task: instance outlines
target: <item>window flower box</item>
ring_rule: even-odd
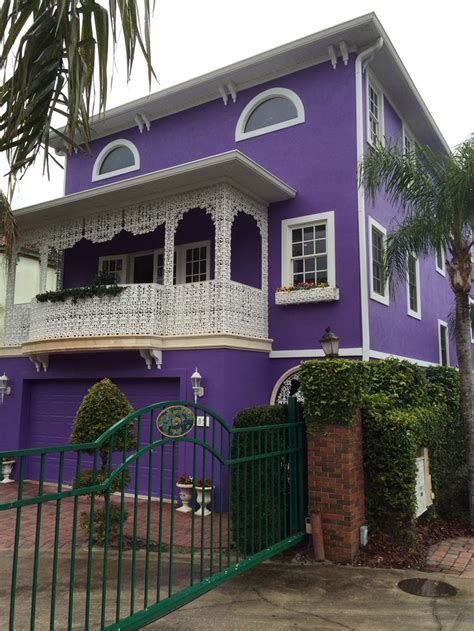
[[[299,285],[279,288],[276,292],[275,297],[275,304],[280,305],[285,305],[335,301],[339,300],[339,289],[335,287],[330,287],[322,284],[316,285],[307,283],[304,285]]]

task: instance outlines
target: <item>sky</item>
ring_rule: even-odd
[[[449,145],[454,146],[474,131],[474,88],[472,43],[473,39],[474,7],[472,0],[416,0],[379,1],[341,0],[334,2],[321,2],[306,0],[242,0],[232,3],[220,0],[166,0],[157,0],[151,29],[153,63],[159,83],[154,82],[150,91],[156,91],[294,40],[372,11],[376,13]],[[51,165],[50,180],[43,173],[42,162],[40,158],[18,184],[13,203],[16,208],[59,197],[63,194],[64,171]],[[114,65],[112,84],[107,106],[113,107],[145,95],[149,92],[145,66],[138,54],[131,81],[127,85],[122,54],[118,53]],[[6,173],[7,165],[4,156],[0,156],[0,172]],[[6,191],[6,179],[0,184]]]

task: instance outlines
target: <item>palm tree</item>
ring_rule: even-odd
[[[80,142],[87,143],[91,136],[90,119],[98,95],[98,112],[105,110],[108,90],[108,61],[110,57],[109,43],[113,45],[114,53],[119,38],[125,49],[128,80],[132,71],[137,45],[147,63],[149,84],[153,75],[150,44],[150,0],[141,0],[142,15],[137,0],[109,0],[108,9],[94,0],[3,0],[0,10],[0,36],[3,46],[0,56],[0,69],[6,78],[0,89],[0,151],[6,152],[9,165],[9,197],[10,201],[16,179],[43,153],[45,170],[48,170],[48,159],[55,159],[50,150],[50,134],[54,133],[64,141],[65,150],[69,152]],[[0,231],[6,242],[7,254],[11,250],[16,231],[8,201],[3,195],[0,204]]]
[[[413,254],[423,256],[440,252],[446,253],[446,263],[450,285],[455,297],[455,341],[459,368],[461,392],[461,410],[467,431],[469,480],[470,520],[474,526],[474,424],[472,398],[473,389],[472,378],[470,296],[471,286],[471,249],[473,245],[474,205],[474,142],[472,138],[459,145],[450,155],[436,155],[427,148],[416,147],[412,152],[403,153],[397,145],[384,147],[379,144],[368,151],[361,165],[360,181],[369,196],[374,200],[378,192],[382,192],[388,200],[400,209],[399,221],[395,230],[387,236],[386,269],[393,287],[399,279],[406,279],[408,255]]]

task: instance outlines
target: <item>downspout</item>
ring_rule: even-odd
[[[365,143],[364,139],[363,74],[368,63],[373,59],[375,55],[383,46],[383,38],[379,37],[375,44],[359,53],[356,59],[355,66],[356,96],[356,127],[357,149],[357,177],[358,211],[359,251],[360,285],[362,340],[362,361],[368,361],[370,354],[370,339],[368,289],[367,258],[365,205],[365,186],[359,186],[359,168],[364,156]]]

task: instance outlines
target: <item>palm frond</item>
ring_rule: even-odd
[[[154,74],[151,61],[151,42],[149,28],[151,9],[149,0],[110,0],[108,9],[95,0],[5,0],[0,10],[0,36],[4,46],[0,54],[0,66],[5,78],[0,89],[0,151],[6,152],[10,170],[10,199],[15,181],[36,159],[42,151],[46,170],[51,152],[49,138],[53,128],[53,117],[59,114],[64,121],[64,128],[61,135],[69,152],[80,142],[88,142],[91,137],[90,119],[95,105],[93,95],[98,94],[98,112],[105,110],[109,85],[108,69],[110,34],[114,53],[120,39],[125,51],[127,78],[131,75],[137,46],[147,65],[150,86]]]

